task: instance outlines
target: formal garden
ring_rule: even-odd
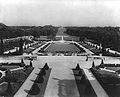
[[[49,43],[47,44],[37,52],[42,53],[44,53],[44,55],[49,55],[46,53],[51,53],[53,56],[57,54],[59,57],[60,54],[64,54],[64,56],[72,56],[72,54],[76,54],[85,53],[85,50],[78,45],[79,44],[66,42],[63,43],[59,42],[56,43],[52,42],[54,43]]]
[[[0,70],[1,77],[0,78],[0,95],[2,96],[9,97],[13,97],[14,95],[19,89],[25,81],[27,78],[31,73],[34,69],[34,67],[32,65],[32,60],[29,65],[26,65],[23,60],[24,59],[21,59],[21,63],[1,63]]]
[[[109,96],[110,97],[114,97],[114,96],[118,97],[120,94],[119,89],[120,91],[120,64],[106,64],[102,61],[104,60],[102,60],[100,65],[96,66],[95,66],[93,61],[92,66],[90,69],[90,71],[91,71],[98,81],[108,94]]]

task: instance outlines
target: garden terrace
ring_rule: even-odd
[[[93,52],[94,54],[99,55],[102,51],[100,49],[96,49],[96,47],[89,45],[84,42],[83,44],[83,42],[79,42],[79,44],[83,46]]]
[[[105,69],[101,68],[98,67],[100,66],[94,67],[93,67],[90,69],[93,74],[96,78],[107,93],[109,96],[110,97],[115,97],[113,96],[119,97],[120,93],[119,91],[120,87],[120,78],[118,74],[117,75],[116,71],[120,70],[120,67],[119,66],[115,66],[115,64],[106,64],[108,65],[104,64],[105,68],[104,66]]]
[[[49,43],[48,43],[42,47],[40,51],[37,52],[44,52],[45,51],[45,47],[46,48],[51,44]]]
[[[31,46],[23,51],[25,52],[23,53],[28,53],[29,54],[30,53],[41,46],[45,44],[44,42],[42,43],[38,44],[40,43],[35,44],[32,46]]]
[[[17,91],[19,90],[19,89],[33,70],[33,71],[34,67],[28,65],[27,67],[25,65],[24,66],[20,67],[21,66],[21,63],[10,63],[9,65],[8,63],[2,63],[2,66],[0,67],[0,70],[2,70],[2,68],[7,69],[5,70],[5,76],[4,76],[0,79],[0,85],[2,85],[3,83],[4,87],[2,87],[2,90],[4,90],[4,91],[2,91],[0,90],[0,96],[5,96],[5,97],[13,97]],[[4,83],[5,81],[6,83]],[[4,84],[6,84],[5,86]],[[1,86],[0,87],[1,88]]]
[[[31,50],[30,51],[31,54],[27,54],[19,56],[10,56],[6,58],[1,57],[1,62],[9,62],[5,64],[1,63],[5,66],[2,68],[9,68],[4,70],[4,71],[8,70],[6,74],[12,74],[9,76],[11,77],[7,76],[9,78],[2,79],[1,80],[2,86],[0,83],[0,89],[4,84],[8,85],[8,81],[9,83],[9,88],[7,88],[6,93],[5,91],[7,97],[59,97],[92,97],[109,97],[107,96],[114,97],[119,97],[120,93],[119,92],[120,88],[119,65],[120,61],[119,58],[114,57],[98,56],[93,56],[94,52],[96,53],[94,54],[99,54],[101,49],[94,45],[90,45],[86,43],[81,43],[83,42],[78,43],[73,41],[65,41],[65,37],[64,37],[63,32],[65,31],[62,26],[58,31],[60,33],[56,35],[61,35],[61,40],[59,41],[51,41],[47,42],[43,45],[41,45],[41,43],[34,45],[29,46]],[[23,58],[24,62],[21,59],[21,63],[25,63],[21,65],[18,64],[18,69],[15,64],[9,66],[8,64],[11,62],[19,61],[14,59],[19,59]],[[101,58],[105,60],[105,65],[103,61],[101,63]],[[39,56],[39,54],[42,54],[47,56]],[[94,61],[94,64],[91,64],[92,61]],[[81,56],[77,56],[78,53]],[[98,65],[100,62],[101,64],[100,66]],[[112,63],[110,64],[108,66],[108,63]],[[49,67],[46,65],[49,64]],[[0,90],[4,90],[5,89],[1,89]],[[3,83],[4,80],[5,83]],[[28,64],[30,65],[25,65]]]
[[[85,52],[83,49],[76,44],[72,43],[64,42],[57,42],[55,43],[51,43],[50,46],[45,49],[45,51],[53,53],[67,53],[71,52],[74,53],[78,53]]]
[[[18,38],[14,38],[10,40],[8,38],[6,41],[5,40],[3,44],[4,48],[4,52],[15,48],[15,47],[19,47],[20,45],[19,41],[20,43],[20,38],[22,38],[22,37]],[[25,45],[33,43],[33,41],[28,40],[30,39],[25,39],[23,40],[25,44]]]
[[[116,54],[111,53],[105,49],[102,50],[101,48],[94,45],[91,45],[84,42],[80,42],[78,43],[88,49],[95,54],[98,55],[102,53],[103,56],[110,56],[115,57],[119,57],[120,55],[116,53]]]

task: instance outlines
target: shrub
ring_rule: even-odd
[[[44,81],[44,80],[43,76],[38,76],[36,80],[35,79],[35,83],[43,83]]]
[[[78,63],[75,69],[77,70],[80,70],[80,67]]]
[[[40,91],[40,90],[37,84],[35,83],[34,83],[28,94],[33,95],[37,95]]]
[[[83,75],[83,73],[81,69],[78,74],[81,76]]]
[[[49,68],[48,64],[46,62],[43,68],[46,70],[50,69]]]
[[[31,60],[30,62],[30,66],[33,67],[32,62]]]
[[[93,60],[92,67],[95,67],[94,61]]]
[[[40,72],[42,74],[40,75],[45,75],[46,73],[45,69],[43,67]]]

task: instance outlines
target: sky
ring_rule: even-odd
[[[9,26],[41,26],[46,25],[65,26],[120,26],[120,0],[0,0],[0,22],[1,22]]]

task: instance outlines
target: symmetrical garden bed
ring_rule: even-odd
[[[30,53],[44,44],[46,44],[44,42],[39,44],[39,42],[36,44],[35,44],[28,48],[24,50],[24,53],[28,53],[29,54]]]
[[[26,66],[22,67],[18,66],[22,63],[14,63],[13,65],[11,64],[3,64],[0,68],[0,70],[4,69],[5,71],[5,76],[3,76],[0,80],[0,89],[5,91],[0,91],[0,95],[2,96],[9,97],[13,97],[16,92],[18,91],[21,86],[25,81],[30,74],[33,70],[34,68],[31,66]]]
[[[54,43],[49,43],[42,48],[40,48],[42,49],[37,52],[42,53],[44,54],[42,55],[48,55],[48,53],[52,53],[53,56],[57,54],[58,56],[62,54],[64,54],[66,56],[71,56],[73,53],[73,55],[76,54],[84,53],[85,51],[85,50],[75,43],[63,42],[55,42],[57,43],[52,42]]]
[[[105,90],[109,96],[110,97],[119,97],[120,95],[120,79],[119,72],[116,72],[120,70],[120,67],[118,63],[118,65],[112,64],[102,64],[99,66],[93,67],[90,69],[91,71],[94,75],[98,81]]]
[[[108,51],[104,49],[102,50],[103,49],[96,47],[98,46],[90,45],[84,42],[80,42],[79,44],[80,44],[94,53],[94,54],[98,55],[102,53],[102,55],[106,56],[119,57],[120,55],[111,53]]]

